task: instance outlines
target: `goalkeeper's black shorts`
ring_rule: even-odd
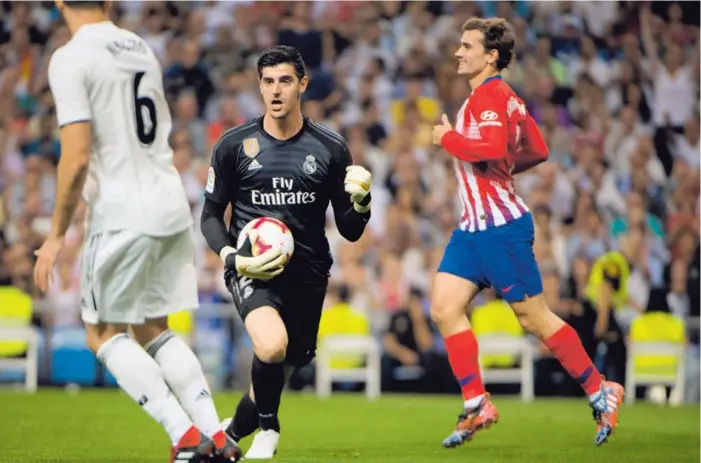
[[[315,283],[294,281],[289,278],[277,277],[270,281],[255,280],[238,275],[229,287],[233,295],[237,310],[243,321],[253,311],[261,307],[270,306],[277,310],[281,317],[287,331],[288,339],[287,355],[284,364],[299,367],[310,363],[315,356],[320,318],[328,284],[327,280]]]

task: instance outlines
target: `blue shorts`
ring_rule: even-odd
[[[531,214],[527,213],[523,216],[499,227],[490,227],[483,231],[472,233],[457,229],[453,232],[437,271],[452,274],[472,282],[482,289],[492,286],[499,296],[508,302],[517,302],[542,293],[542,282],[533,251],[534,227]]]

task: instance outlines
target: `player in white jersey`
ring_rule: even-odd
[[[237,446],[222,432],[208,385],[199,362],[188,346],[168,329],[167,316],[174,312],[198,307],[192,231],[192,217],[181,180],[173,164],[173,154],[168,142],[172,121],[163,88],[161,68],[151,49],[140,37],[111,23],[106,15],[107,1],[56,1],[72,34],[72,39],[53,54],[49,67],[49,82],[55,102],[60,130],[61,154],[58,170],[56,200],[51,233],[36,254],[35,281],[45,292],[53,276],[53,267],[82,192],[88,206],[87,229],[82,258],[81,309],[89,346],[117,380],[122,389],[166,429],[173,443],[171,462],[237,461],[241,454]],[[134,337],[125,335],[130,325]]]

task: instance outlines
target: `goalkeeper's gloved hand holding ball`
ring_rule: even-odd
[[[221,250],[220,257],[226,268],[227,280],[234,276],[234,272],[252,279],[269,280],[280,274],[284,269],[287,258],[282,252],[281,247],[274,247],[256,256],[250,256],[242,255],[241,249],[238,250],[232,247],[227,246]],[[256,233],[256,230],[251,230],[246,240],[250,248],[250,243],[256,240],[251,235]]]

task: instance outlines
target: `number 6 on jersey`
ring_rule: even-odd
[[[134,77],[133,86],[135,120],[136,124],[137,136],[141,144],[146,145],[151,145],[154,141],[156,136],[157,124],[156,109],[154,101],[149,97],[146,96],[140,97],[138,93],[140,84],[146,72],[137,72]],[[144,118],[144,109],[148,112],[150,126],[147,127]]]

